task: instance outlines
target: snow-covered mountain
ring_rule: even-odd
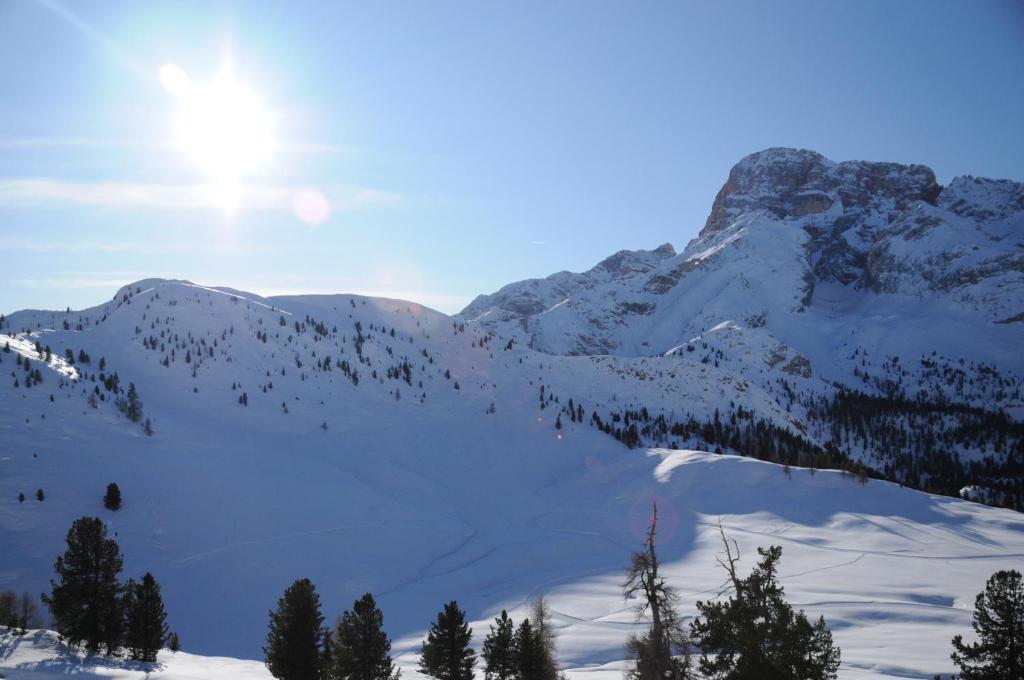
[[[927,462],[923,475],[901,473],[896,458],[935,461],[931,446],[906,434],[927,425],[912,414],[928,412],[939,440],[957,443],[942,453],[943,467],[990,458],[998,479],[1019,478],[1024,471],[1024,450],[1017,447],[1009,465],[1002,446],[983,444],[965,433],[990,417],[1018,443],[1024,414],[1022,342],[1024,335],[1024,184],[960,176],[942,188],[928,167],[890,163],[832,162],[809,150],[771,149],[747,156],[733,168],[698,236],[678,255],[668,243],[652,251],[620,251],[583,274],[561,272],[545,279],[522,281],[475,299],[458,317],[546,354],[566,356],[606,355],[609,363],[625,366],[640,363],[656,373],[673,372],[724,388],[713,403],[724,412],[736,403],[825,448],[831,444],[897,480],[938,489],[954,483],[946,472]],[[670,394],[631,405],[654,413],[685,410],[702,419],[701,407]],[[760,388],[764,400],[780,407],[773,413],[750,397]],[[1015,495],[1021,508],[1021,485],[1015,482],[998,493]],[[698,357],[704,368],[679,366],[684,356]],[[845,436],[846,427],[872,431],[865,437]],[[889,438],[882,431],[894,425],[903,433]]]
[[[621,251],[581,274],[561,272],[547,278],[509,284],[494,294],[478,296],[460,315],[524,340],[533,348],[555,354],[605,354],[646,357],[662,354],[725,321],[765,331],[778,339],[816,354],[835,350],[837,339],[849,347],[873,338],[886,327],[903,326],[905,338],[886,337],[896,350],[936,349],[1019,368],[1015,350],[1024,316],[1024,184],[959,176],[946,187],[937,185],[933,172],[922,166],[859,162],[833,163],[810,150],[772,149],[747,156],[732,169],[699,236],[678,255],[668,243],[652,251]],[[939,321],[958,332],[938,334],[922,343],[915,320]],[[965,346],[981,333],[986,340],[967,352]]]
[[[126,553],[125,577],[151,570],[164,586],[171,622],[189,652],[258,658],[269,607],[294,578],[311,577],[331,618],[367,590],[375,593],[409,676],[421,633],[444,601],[457,598],[485,633],[485,620],[504,607],[518,615],[528,597],[544,592],[556,606],[563,662],[576,675],[618,676],[631,616],[617,589],[629,552],[639,546],[651,498],[672,518],[663,549],[687,613],[720,582],[713,555],[719,517],[749,555],[759,544],[783,544],[783,582],[796,603],[828,618],[844,653],[844,678],[948,674],[948,638],[968,627],[971,602],[990,573],[1024,557],[1024,522],[1019,514],[867,479],[870,475],[955,495],[962,485],[991,503],[1015,505],[1024,499],[1021,332],[1022,192],[1016,183],[960,179],[941,189],[924,167],[828,162],[812,152],[772,150],[744,159],[731,174],[700,237],[678,255],[670,246],[613,255],[589,272],[514,284],[450,317],[412,302],[347,295],[270,297],[183,281],[149,279],[122,288],[109,302],[83,311],[18,311],[0,319],[0,587],[44,591],[71,521],[82,515],[102,516]],[[102,492],[111,480],[120,484],[125,506],[115,513],[102,508]],[[722,450],[789,465],[673,449]]]

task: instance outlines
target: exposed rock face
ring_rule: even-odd
[[[509,284],[493,295],[479,296],[461,315],[502,332],[516,331],[520,340],[548,353],[640,355],[666,353],[726,321],[756,320],[733,334],[756,330],[764,343],[779,341],[800,351],[807,359],[773,366],[795,375],[818,373],[827,356],[803,351],[801,334],[817,334],[814,324],[847,316],[847,337],[880,337],[901,316],[925,315],[923,307],[932,306],[941,319],[952,315],[983,328],[1012,328],[1024,314],[1024,184],[962,176],[943,189],[926,166],[856,161],[835,163],[812,151],[775,148],[752,154],[733,166],[698,237],[677,255],[669,244],[651,251],[621,251],[581,275],[562,272],[545,279]],[[909,344],[920,343],[920,334],[906,336]]]
[[[742,214],[763,209],[778,218],[797,217],[824,212],[838,201],[842,212],[849,221],[856,221],[859,213],[890,202],[892,209],[904,206],[915,201],[934,203],[941,190],[932,171],[925,166],[857,161],[833,163],[814,151],[774,148],[747,156],[733,167],[726,183],[719,192],[700,237],[704,238],[732,224]]]

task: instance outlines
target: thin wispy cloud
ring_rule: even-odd
[[[10,282],[14,285],[29,288],[58,289],[80,288],[111,289],[111,294],[119,288],[129,283],[144,278],[145,274],[141,272],[105,272],[92,275],[70,276],[47,276],[15,278]]]
[[[11,240],[0,240],[0,252],[11,252],[37,254],[120,254],[143,255],[187,255],[199,253],[206,254],[262,254],[283,252],[288,247],[277,245],[261,245],[248,242],[240,243],[195,243],[184,241],[165,242],[151,241],[140,242],[136,241],[77,241],[15,239]]]
[[[126,138],[53,137],[36,137],[14,138],[0,138],[0,149],[79,149],[102,150],[124,149],[133,150],[172,150],[178,148],[174,142],[166,140],[150,140]],[[355,147],[338,144],[311,142],[277,142],[274,147],[275,152],[300,155],[350,155],[363,152]]]
[[[115,209],[127,208],[134,209],[183,210],[218,209],[223,205],[223,187],[213,183],[195,184],[166,184],[110,181],[106,182],[68,182],[49,179],[32,178],[0,180],[0,207],[18,207],[63,204]],[[349,185],[334,185],[318,189],[330,204],[331,213],[338,214],[398,200],[398,195],[387,191]],[[240,188],[238,206],[241,211],[292,211],[295,197],[301,188],[266,185],[245,185]]]

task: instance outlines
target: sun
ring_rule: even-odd
[[[175,125],[176,144],[215,183],[218,203],[227,210],[233,209],[241,192],[242,181],[263,166],[275,148],[273,117],[253,91],[237,80],[229,70],[223,70],[213,81],[193,85],[183,70],[173,64],[165,64],[159,71],[160,83],[181,101]]]

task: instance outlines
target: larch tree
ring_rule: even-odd
[[[637,621],[650,620],[650,628],[642,635],[633,635],[627,640],[626,651],[633,663],[626,675],[632,680],[682,680],[690,677],[689,638],[675,608],[678,596],[674,588],[668,585],[660,570],[660,563],[656,552],[657,506],[654,502],[644,550],[633,553],[623,586],[625,600],[638,599],[637,609]]]

